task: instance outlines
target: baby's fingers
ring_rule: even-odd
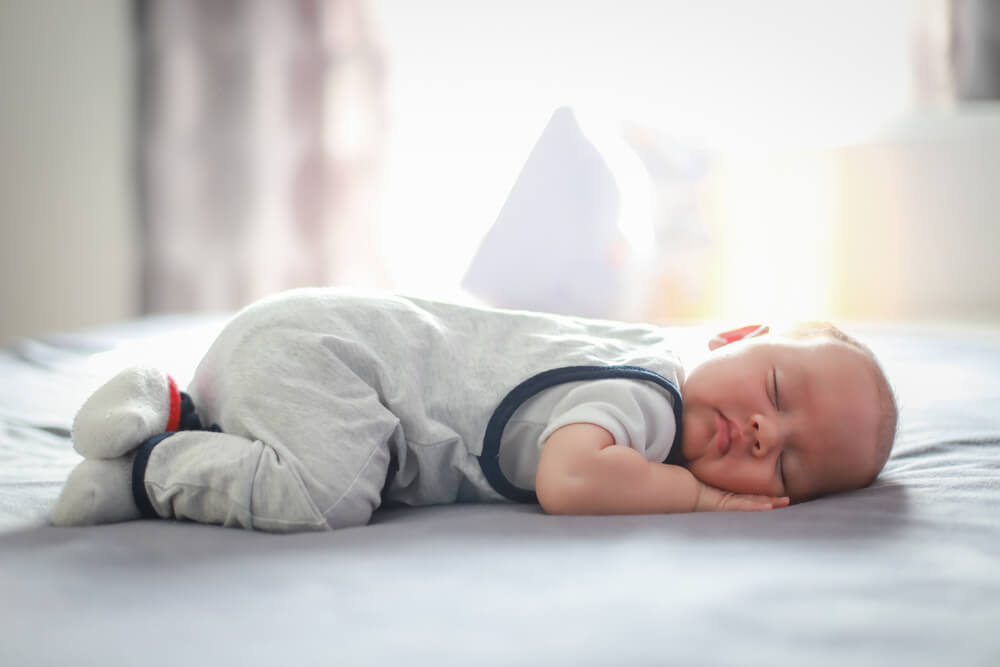
[[[726,511],[763,511],[787,506],[790,503],[788,497],[775,497],[759,495],[743,494],[732,494],[723,500],[723,509]]]

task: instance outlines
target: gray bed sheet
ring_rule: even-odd
[[[334,664],[339,665],[766,665],[999,665],[1000,647],[1000,327],[941,325],[853,326],[882,358],[902,403],[900,432],[893,455],[878,483],[867,489],[766,513],[615,517],[548,517],[533,506],[471,505],[382,511],[368,527],[323,534],[275,536],[168,521],[144,521],[90,528],[54,528],[44,518],[77,457],[66,436],[75,409],[91,390],[121,366],[144,359],[172,370],[183,383],[223,320],[219,317],[151,318],[68,336],[16,342],[0,358],[0,665]],[[677,328],[678,348],[689,353],[708,330]]]

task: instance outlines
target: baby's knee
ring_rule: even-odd
[[[337,529],[367,525],[381,502],[381,489],[384,482],[385,466],[380,464],[382,459],[389,457],[381,451],[374,451],[365,466],[348,474],[334,466],[321,466],[316,469],[305,470],[300,460],[287,456],[279,456],[276,449],[264,445],[254,479],[250,505],[255,528],[271,532],[293,532]]]

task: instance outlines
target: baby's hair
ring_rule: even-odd
[[[866,486],[875,480],[889,458],[896,437],[898,425],[898,403],[890,383],[877,357],[868,346],[831,323],[824,321],[801,321],[781,329],[780,333],[793,339],[802,340],[826,337],[846,344],[861,352],[870,362],[881,402],[881,413],[876,432],[876,466],[873,474]]]

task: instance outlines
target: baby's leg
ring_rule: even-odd
[[[385,407],[375,388],[384,384],[376,375],[362,377],[322,343],[322,337],[290,326],[257,331],[233,343],[215,347],[204,359],[191,386],[192,397],[205,423],[218,424],[224,432],[207,441],[185,431],[171,436],[152,449],[144,477],[145,488],[156,514],[278,532],[325,529],[364,525],[380,505],[393,443],[403,440],[399,419]]]
[[[325,520],[298,478],[295,464],[287,459],[279,460],[272,449],[260,442],[218,432],[189,431],[180,433],[164,433],[149,439],[128,455],[112,459],[85,459],[70,475],[52,512],[52,523],[64,526],[102,524],[145,518],[172,518],[280,532],[323,530],[327,528]]]
[[[156,517],[173,518],[274,532],[312,531],[366,524],[379,504],[389,464],[388,437],[373,442],[369,430],[381,422],[387,437],[394,428],[394,417],[377,420],[355,420],[362,430],[352,433],[340,423],[323,442],[310,443],[304,438],[316,429],[304,428],[305,433],[270,434],[279,441],[275,446],[237,435],[210,431],[184,431],[156,436],[143,443],[137,450],[117,459],[86,459],[73,471],[51,515],[55,525],[87,525]],[[289,436],[297,441],[292,447],[282,444]]]
[[[127,452],[124,459],[136,459],[130,470],[132,495],[121,493],[124,465],[81,465],[79,475],[74,471],[53,513],[53,522],[73,525],[136,518],[141,509],[146,516],[170,517],[277,532],[315,530],[364,525],[380,503],[390,459],[390,442],[402,436],[398,418],[385,408],[373,387],[378,378],[362,379],[324,347],[309,340],[295,340],[296,330],[289,331],[292,340],[275,340],[267,335],[250,336],[232,348],[205,357],[192,387],[193,397],[206,423],[219,424],[223,432],[183,431],[146,439],[137,453]],[[90,453],[110,460],[129,447],[128,438],[106,438],[104,433],[92,433]],[[103,431],[112,422],[101,422],[101,410],[90,410]],[[150,420],[145,418],[135,433],[148,433]]]
[[[74,448],[87,458],[72,471],[51,514],[52,521],[57,525],[83,525],[123,521],[140,518],[140,512],[132,498],[131,488],[132,466],[136,447],[159,432],[202,428],[189,396],[179,391],[172,378],[158,369],[147,367],[131,367],[120,372],[96,390],[79,410],[73,422],[72,437]]]
[[[272,532],[295,532],[325,530],[366,524],[379,504],[389,461],[388,446],[353,447],[348,444],[324,443],[325,457],[311,457],[308,463],[287,449],[226,433],[186,431],[170,434],[158,442],[155,437],[138,449],[133,470],[132,487],[137,505],[145,516],[183,519]]]
[[[118,520],[125,505],[145,510],[144,514],[276,532],[314,531],[366,524],[379,505],[390,461],[390,441],[399,435],[399,420],[383,406],[376,391],[333,356],[299,350],[293,358],[283,358],[278,369],[267,361],[272,358],[262,353],[255,369],[244,366],[209,384],[212,394],[205,420],[219,423],[224,432],[182,431],[148,439],[136,452],[131,487],[135,497],[118,495],[113,509],[100,508],[97,518],[75,523]],[[114,479],[109,488],[121,489],[120,478]],[[201,393],[208,393],[205,383],[195,383]],[[53,520],[58,522],[59,512],[53,511]]]

